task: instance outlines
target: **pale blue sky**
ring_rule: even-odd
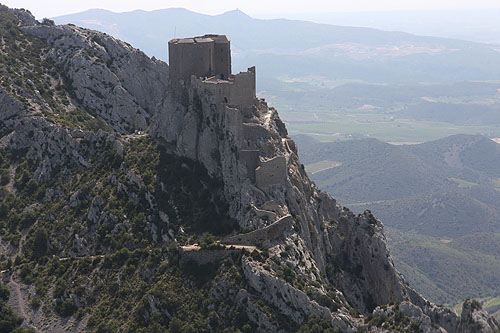
[[[150,10],[177,7],[183,7],[198,12],[209,14],[217,14],[238,8],[249,14],[257,15],[266,14],[284,14],[306,12],[328,12],[361,11],[415,10],[489,8],[500,8],[500,0],[494,0],[396,0],[310,0],[306,1],[274,0],[252,0],[248,1],[236,0],[171,0],[167,1],[157,0],[82,0],[0,0],[0,2],[12,7],[29,9],[37,18],[50,17],[83,11],[88,9],[97,8],[107,9],[117,12],[129,11],[137,9]]]

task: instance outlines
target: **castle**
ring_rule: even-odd
[[[215,97],[217,104],[222,103],[237,106],[244,108],[253,105],[256,98],[256,82],[255,67],[249,68],[247,72],[242,72],[236,75],[231,74],[231,58],[230,41],[228,37],[224,35],[216,35],[210,34],[205,36],[170,40],[169,45],[170,79],[175,82],[187,83],[210,90]]]
[[[260,103],[266,103],[256,98],[256,76],[255,67],[250,67],[247,71],[236,74],[231,74],[231,56],[230,41],[228,37],[224,35],[207,34],[203,36],[188,38],[174,39],[169,42],[170,82],[182,90],[188,88],[198,93],[207,92],[214,98],[218,111],[225,115],[227,129],[231,131],[236,139],[240,158],[245,163],[248,176],[259,188],[265,188],[270,185],[283,183],[287,178],[287,164],[285,156],[276,156],[270,159],[262,159],[258,150],[249,149],[242,143],[246,140],[254,140],[259,137],[265,137],[268,133],[267,129],[252,123],[245,122],[243,118],[250,118],[253,113]]]

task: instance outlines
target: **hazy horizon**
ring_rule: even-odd
[[[137,2],[128,0],[124,1],[110,0],[105,2],[94,0],[78,3],[61,0],[47,0],[42,3],[36,0],[2,0],[1,3],[11,7],[28,9],[39,19],[46,17],[53,17],[72,14],[92,9],[104,9],[119,13],[140,10],[148,11],[172,8],[183,8],[200,13],[210,15],[217,15],[232,10],[239,9],[248,14],[257,17],[270,16],[287,18],[287,16],[308,15],[320,13],[326,14],[331,13],[339,14],[345,13],[389,12],[410,11],[461,10],[500,9],[500,4],[493,0],[478,0],[472,4],[468,1],[459,1],[445,0],[438,3],[430,0],[417,1],[413,0],[406,1],[384,0],[376,3],[366,0],[355,0],[348,3],[329,2],[321,0],[313,0],[306,3],[300,2],[289,2],[282,0],[278,0],[271,3],[263,0],[245,1],[216,0],[209,3],[199,0],[175,0],[171,1],[143,0],[138,7]]]

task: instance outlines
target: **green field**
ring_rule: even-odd
[[[485,310],[490,314],[494,315],[496,318],[500,318],[500,297],[484,297],[477,300],[481,303],[481,304],[484,310]],[[453,307],[454,310],[460,315],[462,310],[462,306],[463,302],[460,302]]]
[[[308,173],[313,174],[326,170],[337,167],[341,165],[341,163],[339,162],[325,160],[319,162],[310,164],[305,166]]]
[[[464,188],[470,188],[476,186],[480,185],[479,184],[474,182],[466,181],[461,179],[455,178],[451,177],[453,178],[448,178],[452,181],[458,184],[459,187]]]
[[[302,134],[311,136],[322,142],[328,142],[365,137],[376,138],[384,142],[407,143],[417,143],[435,140],[457,134],[483,134],[492,137],[500,137],[500,129],[497,125],[485,126],[471,126],[459,125],[443,122],[420,121],[408,119],[396,119],[389,115],[369,113],[368,112],[344,114],[345,113],[311,112],[299,114],[289,111],[281,111],[278,105],[281,116],[286,123],[290,135]],[[303,119],[305,118],[316,118],[314,119]]]
[[[259,96],[266,98],[269,104],[277,108],[291,135],[303,134],[311,136],[320,141],[327,142],[365,137],[376,138],[384,142],[407,143],[416,143],[430,141],[457,134],[481,134],[494,138],[500,137],[500,83],[465,82],[454,84],[428,85],[424,84],[406,85],[369,84],[365,82],[342,81],[312,76],[296,78],[291,77],[281,78],[281,85],[272,87],[266,91],[259,92]]]

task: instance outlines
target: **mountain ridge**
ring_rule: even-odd
[[[329,195],[318,191],[301,166],[296,147],[275,109],[268,107],[265,101],[254,98],[247,110],[217,102],[217,95],[207,89],[211,83],[198,78],[189,84],[174,82],[167,65],[108,35],[74,26],[56,26],[48,21],[38,24],[28,12],[1,7],[1,28],[7,44],[3,52],[2,81],[0,110],[2,169],[14,172],[1,192],[5,204],[2,208],[3,277],[7,280],[20,315],[31,318],[39,330],[59,330],[70,324],[72,331],[212,331],[218,329],[253,331],[288,331],[315,329],[317,324],[329,330],[385,329],[407,329],[411,326],[438,332],[434,324],[450,331],[466,331],[471,327],[482,327],[486,333],[498,324],[472,302],[465,302],[461,319],[453,312],[430,303],[406,285],[391,261],[381,223],[369,211],[356,215],[336,203]],[[258,151],[260,173],[281,160],[286,163],[279,178],[257,183],[251,177],[252,156]],[[220,235],[255,242],[249,251],[220,246]],[[199,262],[193,249],[215,260],[209,265]],[[191,258],[185,266],[183,257]]]
[[[139,47],[151,56],[166,60],[167,54],[164,41],[176,37],[202,35],[208,31],[215,33],[226,33],[232,36],[235,67],[239,70],[244,70],[247,63],[256,64],[260,69],[260,85],[266,86],[264,78],[287,75],[298,76],[315,75],[330,76],[339,79],[357,79],[369,82],[408,82],[408,78],[413,77],[415,82],[446,82],[458,80],[481,80],[492,79],[500,61],[500,53],[489,49],[489,45],[457,40],[413,35],[405,33],[380,31],[376,29],[325,25],[308,22],[281,19],[271,20],[262,20],[244,16],[244,20],[232,19],[229,14],[207,15],[186,11],[170,10],[166,9],[149,12],[142,12],[135,18],[133,12],[121,13],[101,12],[106,14],[106,23],[92,24],[96,19],[94,13],[75,14],[54,18],[57,23],[76,23],[94,29],[102,30]],[[488,69],[472,60],[477,59],[478,55],[490,61]],[[420,64],[423,74],[416,71],[409,70],[407,64],[416,62]],[[456,68],[454,73],[435,70],[443,67]],[[310,65],[312,63],[321,64],[321,71]],[[368,59],[365,55],[373,53],[377,55]]]

